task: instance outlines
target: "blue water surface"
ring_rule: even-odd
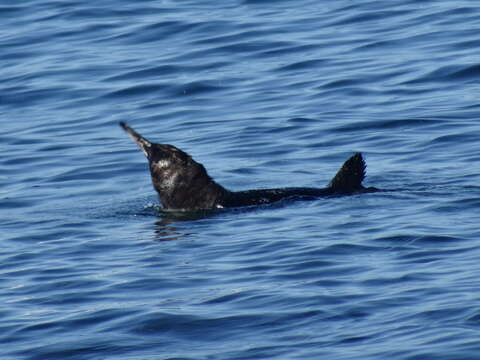
[[[480,359],[480,35],[480,2],[473,0],[449,1],[270,1],[252,0],[200,1],[143,0],[87,1],[28,0],[0,2],[0,234],[0,331],[1,359],[53,360],[260,359]],[[264,207],[220,211],[210,216],[177,218],[159,211],[157,198],[151,186],[146,159],[117,125],[124,120],[153,141],[174,144],[204,164],[215,180],[232,190],[293,186],[324,187],[345,159],[355,152],[364,152],[369,167],[365,184],[393,191],[308,201],[288,201]]]

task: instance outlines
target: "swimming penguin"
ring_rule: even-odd
[[[189,211],[258,205],[272,203],[286,198],[293,197],[303,199],[314,199],[322,196],[337,195],[348,195],[352,194],[379,191],[372,187],[367,188],[362,185],[365,175],[366,165],[361,153],[356,153],[347,160],[330,182],[326,188],[293,187],[285,188],[262,189],[242,191],[232,191],[228,190],[213,180],[208,174],[203,165],[197,162],[188,154],[172,145],[152,143],[139,134],[125,123],[120,121],[120,126],[131,136],[148,159],[153,186],[158,193],[163,210],[182,211]]]

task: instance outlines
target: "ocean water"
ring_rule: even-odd
[[[0,321],[1,360],[266,359],[480,359],[480,2],[472,0],[450,1],[263,1],[259,0],[195,1],[85,1],[28,0],[0,2]],[[263,207],[224,210],[208,216],[177,218],[161,212],[150,181],[146,160],[117,124],[124,120],[153,141],[175,144],[201,162],[218,182],[233,190],[293,186],[324,187],[345,159],[358,150],[365,155],[369,169],[365,184],[393,191],[310,201],[287,201]]]

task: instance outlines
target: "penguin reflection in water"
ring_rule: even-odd
[[[153,186],[158,193],[163,209],[169,211],[193,211],[268,204],[287,198],[312,199],[324,196],[337,195],[350,195],[360,193],[380,191],[372,187],[365,187],[361,184],[365,177],[366,165],[361,153],[356,153],[345,162],[330,182],[326,188],[295,187],[247,190],[243,191],[230,191],[213,180],[208,174],[203,165],[193,160],[191,156],[172,145],[151,143],[122,121],[119,125],[130,135],[148,159]]]

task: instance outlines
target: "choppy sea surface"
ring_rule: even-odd
[[[480,359],[480,3],[476,1],[263,1],[259,0],[195,1],[27,1],[0,1],[0,340],[2,360],[265,359]],[[233,190],[294,186],[324,187],[345,159],[358,150],[365,155],[368,167],[367,185],[394,191],[308,201],[286,201],[269,206],[227,210],[199,218],[176,218],[160,212],[144,156],[117,125],[124,120],[151,140],[177,145],[203,164],[216,181]]]

